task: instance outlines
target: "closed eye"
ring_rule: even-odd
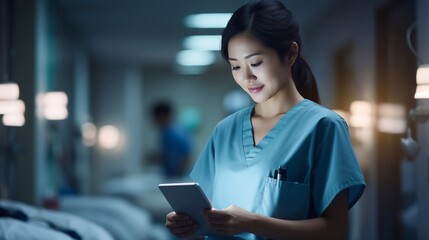
[[[241,68],[238,66],[232,66],[231,68],[234,72],[234,70],[238,70]]]
[[[251,64],[252,67],[256,67],[262,64],[262,61],[258,62],[254,64]]]

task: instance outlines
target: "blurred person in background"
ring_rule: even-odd
[[[162,167],[164,173],[166,177],[184,177],[188,172],[188,168],[192,153],[192,145],[189,133],[175,121],[175,114],[171,103],[167,101],[159,101],[152,106],[152,117],[159,130],[159,151],[157,157]]]

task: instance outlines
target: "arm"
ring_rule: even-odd
[[[244,232],[249,232],[272,239],[336,239],[344,239],[346,235],[348,223],[348,192],[346,190],[339,193],[325,211],[321,217],[304,220],[286,220],[273,218],[248,212],[235,206],[222,210],[212,210],[205,213],[209,224],[218,232],[225,235],[232,235]]]

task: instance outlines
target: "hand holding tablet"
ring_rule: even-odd
[[[166,198],[170,205],[176,213],[182,213],[187,215],[191,217],[199,226],[199,228],[195,234],[192,235],[198,236],[209,235],[213,235],[213,231],[208,228],[205,222],[204,216],[202,214],[202,210],[208,210],[212,209],[212,205],[202,190],[198,183],[192,182],[187,183],[171,183],[159,184],[159,188],[164,196]]]

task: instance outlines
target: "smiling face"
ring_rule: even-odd
[[[291,75],[291,61],[288,57],[282,62],[277,53],[274,49],[268,48],[262,45],[260,41],[248,33],[242,33],[232,37],[228,44],[228,49],[229,61],[231,66],[232,74],[235,80],[251,97],[256,103],[262,103],[274,98],[287,94],[287,87],[292,80]]]

